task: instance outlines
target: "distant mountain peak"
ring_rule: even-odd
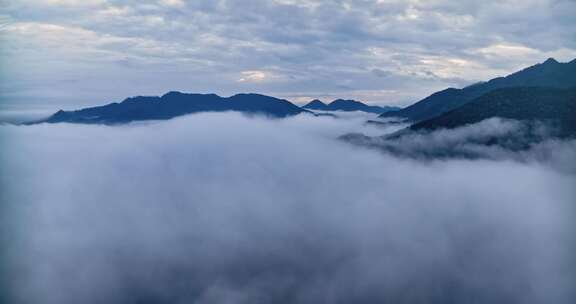
[[[544,60],[543,64],[559,64],[559,62],[555,59],[551,57],[549,58],[545,61]]]
[[[271,97],[265,95],[254,93],[239,93],[232,96],[233,97],[264,97]]]
[[[328,105],[342,105],[346,104],[355,105],[365,105],[364,103],[354,100],[341,99],[337,99],[333,101]]]
[[[169,91],[160,97],[162,100],[176,98],[182,98],[199,97],[220,98],[222,98],[216,94],[212,93],[205,94],[203,93],[186,93],[178,91]]]
[[[384,106],[373,106],[367,105],[361,102],[353,100],[341,99],[337,99],[327,104],[317,99],[315,99],[308,103],[303,108],[307,109],[325,111],[361,111],[371,113],[379,114],[390,111],[395,111],[400,109],[396,107]]]
[[[306,104],[306,106],[327,106],[327,104],[326,104],[320,100],[319,99],[315,99]]]
[[[169,97],[172,96],[181,95],[184,93],[177,91],[170,91],[161,96],[161,98]]]

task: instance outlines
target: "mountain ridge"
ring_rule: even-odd
[[[477,98],[457,108],[430,119],[415,123],[408,127],[392,133],[379,136],[369,136],[359,133],[349,133],[338,138],[350,143],[391,153],[397,156],[422,159],[454,158],[453,157],[470,159],[488,157],[493,157],[484,152],[495,149],[502,151],[526,151],[549,140],[555,141],[576,139],[576,87],[566,88],[531,86],[527,87],[511,87],[496,89]],[[388,125],[381,120],[380,124]]]
[[[379,117],[398,117],[407,119],[415,122],[427,120],[457,108],[484,94],[496,89],[508,87],[531,86],[566,88],[576,86],[576,59],[562,64],[553,58],[550,58],[545,61],[523,69],[503,77],[498,77],[484,82],[476,83],[461,89],[453,88],[449,88],[436,92],[425,98],[405,108],[398,111],[382,113]]]
[[[242,93],[228,97],[224,97],[214,94],[184,93],[175,91],[171,91],[161,96],[140,96],[128,97],[119,103],[115,102],[100,106],[85,108],[79,110],[69,111],[60,110],[46,119],[34,123],[46,122],[51,123],[65,122],[80,123],[98,123],[111,124],[147,120],[158,120],[169,119],[188,114],[203,112],[217,112],[232,111],[250,114],[259,114],[277,118],[281,118],[310,112],[297,106],[286,100],[264,95],[252,93]]]
[[[408,128],[413,131],[424,130],[450,129],[472,124],[494,117],[524,121],[538,121],[555,127],[559,137],[570,137],[576,136],[576,86],[568,89],[547,87],[514,87],[497,89],[481,96],[460,107],[433,118],[412,125]]]

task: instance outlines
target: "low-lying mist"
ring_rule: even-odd
[[[573,221],[576,178],[574,171],[558,169],[574,165],[574,142],[554,142],[556,154],[525,151],[521,162],[515,158],[413,160],[351,145],[336,138],[350,132],[376,133],[396,131],[363,125],[363,119],[301,116],[280,120],[249,118],[233,113],[194,114],[169,121],[110,126],[64,124],[24,126],[0,126],[0,136],[11,139],[3,157],[11,196],[7,203],[12,230],[9,282],[14,303],[70,304],[115,303],[558,303],[573,303],[576,298]]]
[[[342,135],[341,139],[354,144],[375,149],[401,157],[424,160],[453,159],[474,159],[513,160],[519,162],[529,162],[543,164],[554,167],[558,170],[576,173],[576,140],[572,139],[564,140],[556,136],[557,130],[553,125],[535,121],[531,122],[497,118],[490,118],[475,124],[467,125],[455,129],[421,130],[416,131],[405,129],[391,134],[371,136],[365,133],[353,133]]]

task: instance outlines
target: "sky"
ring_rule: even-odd
[[[351,98],[373,104],[405,106],[445,87],[460,87],[510,73],[553,57],[560,61],[576,59],[576,0],[498,0],[494,1],[348,0],[244,0],[240,1],[214,0],[183,1],[177,0],[0,0],[0,101],[4,110],[41,110],[72,109],[122,100],[126,97],[138,95],[159,95],[172,90],[229,95],[244,92],[262,93],[301,103],[317,98],[327,101],[338,98]]]

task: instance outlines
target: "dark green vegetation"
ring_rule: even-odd
[[[411,125],[410,130],[433,130],[443,128],[450,129],[476,123],[489,118],[496,117],[526,121],[537,121],[547,124],[555,129],[555,135],[563,137],[576,135],[576,88],[566,89],[535,87],[514,87],[494,90],[458,108],[431,119]]]

